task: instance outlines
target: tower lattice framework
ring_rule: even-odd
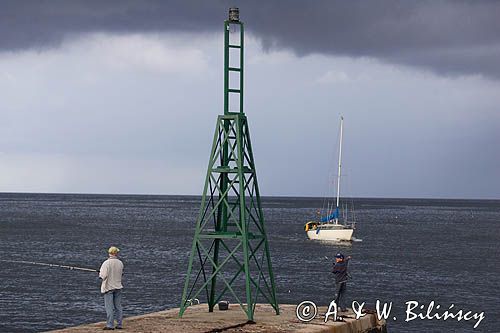
[[[230,9],[229,19],[224,22],[224,114],[218,116],[199,213],[196,224],[179,314],[181,316],[194,299],[206,298],[210,313],[219,301],[224,300],[239,304],[246,313],[248,320],[253,321],[255,305],[258,301],[270,303],[278,315],[279,314],[274,277],[256,173],[247,118],[243,110],[243,81],[244,25],[239,19],[237,10]]]

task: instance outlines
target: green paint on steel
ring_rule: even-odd
[[[219,301],[228,300],[232,303],[238,303],[247,315],[248,320],[253,320],[255,305],[258,301],[264,301],[272,305],[278,315],[279,310],[269,248],[256,173],[247,119],[243,111],[243,67],[244,35],[243,22],[228,19],[224,24],[224,115],[218,115],[199,214],[196,223],[195,230],[181,302],[179,315],[181,317],[193,299],[206,297],[210,313]],[[230,97],[237,97],[239,110],[231,110]],[[239,64],[235,65],[230,62],[232,53],[238,53]],[[238,87],[230,86],[235,82],[229,82],[237,76]],[[232,40],[234,36],[238,37],[236,42]]]

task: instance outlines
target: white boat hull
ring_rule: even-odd
[[[331,229],[321,230],[323,229],[317,230],[311,230],[307,231],[307,235],[309,239],[316,240],[328,240],[347,241],[351,241],[354,229],[350,228],[343,228],[341,229]]]

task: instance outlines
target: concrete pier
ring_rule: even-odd
[[[344,333],[386,333],[385,321],[378,321],[375,315],[371,314],[356,320],[352,312],[345,314],[344,321],[334,322],[330,320],[324,324],[324,316],[327,307],[318,307],[318,317],[307,323],[300,322],[296,317],[295,313],[296,305],[280,304],[280,310],[281,314],[277,317],[271,305],[257,304],[255,312],[255,323],[247,323],[246,316],[239,306],[232,304],[227,311],[220,311],[216,308],[213,313],[209,313],[207,304],[200,304],[188,308],[182,318],[178,318],[178,309],[173,309],[132,317],[125,318],[123,326],[125,332],[159,333],[164,332],[204,332],[208,333],[221,332],[245,332],[258,333],[263,332],[276,333],[280,332],[313,333],[327,332]],[[102,332],[105,322],[96,323],[63,329],[51,332],[65,333]]]

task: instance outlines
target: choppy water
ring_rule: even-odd
[[[308,241],[303,231],[303,223],[314,216],[316,209],[322,206],[322,199],[286,198],[264,198],[263,202],[278,289],[278,302],[296,304],[305,299],[324,305],[331,301],[333,292],[331,281],[331,257],[339,250],[354,256],[350,266],[353,275],[348,296],[373,307],[376,299],[393,303],[392,316],[398,317],[396,321],[389,320],[389,332],[500,332],[500,246],[500,201],[447,200],[355,199],[358,223],[357,238],[364,240],[347,245]],[[199,201],[198,197],[170,196],[64,195],[50,194],[0,194],[0,259],[37,261],[97,268],[106,257],[105,250],[111,243],[120,247],[126,268],[124,279],[125,288],[124,299],[125,315],[130,316],[179,306]],[[35,332],[104,320],[103,300],[100,295],[97,274],[63,269],[0,262],[0,332]],[[453,303],[455,308],[485,313],[485,318],[476,330],[472,329],[475,321],[416,320],[405,322],[405,302],[410,299],[427,305],[432,299],[446,309]]]

